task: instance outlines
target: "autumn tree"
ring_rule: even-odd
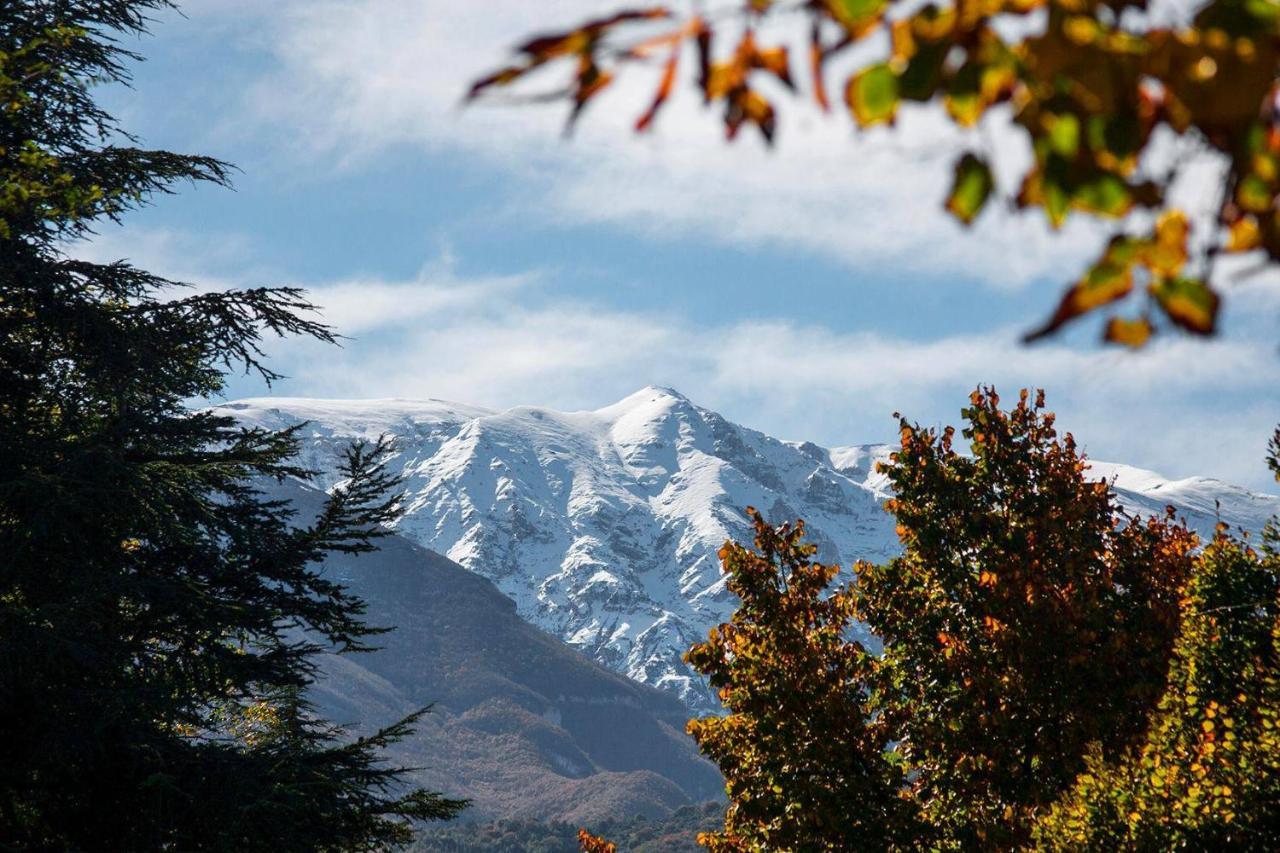
[[[1040,397],[1023,396],[1011,411],[1002,411],[994,391],[977,391],[964,414],[971,455],[958,452],[951,428],[939,433],[902,422],[901,446],[886,466],[904,554],[884,565],[857,564],[855,580],[832,588],[838,569],[810,562],[813,548],[802,543],[803,524],[774,528],[754,514],[754,549],[728,543],[721,553],[729,587],[742,601],[732,618],[689,652],[688,659],[719,691],[728,716],[694,721],[689,730],[725,774],[730,804],[723,833],[706,838],[713,850],[1012,849],[1028,844],[1034,820],[1071,786],[1093,744],[1112,757],[1139,740],[1162,688],[1196,538],[1170,518],[1139,520],[1123,517],[1107,482],[1091,479],[1071,436],[1059,437]],[[864,622],[885,643],[882,656],[869,655],[849,634],[855,620]]]
[[[1037,846],[1051,850],[1276,850],[1280,845],[1280,530],[1273,521],[1258,548],[1223,529],[1200,557],[1182,607],[1181,631],[1174,651],[1167,687],[1143,742],[1113,761],[1096,752],[1070,791],[1036,826]],[[1280,478],[1280,433],[1272,445],[1271,464]]]
[[[593,835],[584,829],[580,829],[577,836],[579,848],[583,853],[617,853],[617,848],[615,844],[606,840]]]
[[[1260,551],[1223,535],[1205,550],[1188,593],[1182,631],[1175,650],[1168,686],[1144,742],[1118,761],[1094,754],[1070,792],[1036,827],[1037,846],[1052,850],[1275,850],[1280,843],[1280,558],[1272,547]]]
[[[933,842],[944,848],[1008,848],[1025,844],[1033,818],[1072,784],[1091,742],[1112,754],[1138,738],[1161,691],[1196,537],[1170,518],[1126,519],[1107,482],[1091,478],[1071,435],[1059,436],[1041,395],[1022,394],[1010,412],[1001,411],[995,391],[978,390],[963,413],[968,454],[958,451],[951,428],[938,433],[902,422],[900,448],[883,468],[895,495],[886,505],[897,519],[903,554],[883,565],[857,566],[857,614],[886,645],[876,673],[875,699],[908,769],[910,798],[921,808]]]
[[[720,6],[698,3],[628,9],[524,42],[514,63],[478,80],[469,93],[472,100],[520,84],[550,67],[562,67],[569,85],[532,95],[531,101],[568,101],[571,121],[621,74],[656,64],[656,91],[648,105],[637,105],[636,130],[649,131],[660,111],[686,82],[698,98],[721,113],[729,140],[752,128],[771,143],[777,131],[777,108],[768,93],[780,90],[806,95],[826,112],[840,94],[847,114],[860,129],[891,124],[911,105],[936,105],[962,130],[1004,122],[1028,143],[1033,159],[1015,188],[998,186],[994,167],[1001,158],[1021,164],[1016,145],[993,145],[987,132],[966,134],[969,150],[957,156],[946,207],[961,223],[972,223],[1001,194],[1021,208],[1038,208],[1055,229],[1075,212],[1119,222],[1115,235],[1100,257],[1068,288],[1056,310],[1027,337],[1048,335],[1084,313],[1123,302],[1128,311],[1110,316],[1105,339],[1137,347],[1162,327],[1210,335],[1215,329],[1220,297],[1210,280],[1219,254],[1253,252],[1270,261],[1280,260],[1280,114],[1275,73],[1280,55],[1280,5],[1274,0],[1207,0],[1183,24],[1152,25],[1145,0],[966,0],[923,4],[899,0],[731,0]],[[1199,239],[1189,241],[1189,217],[1169,200],[1191,153],[1209,153],[1223,168],[1210,190],[1217,206]],[[1151,155],[1162,136],[1178,139],[1182,153],[1166,165]],[[793,40],[765,41],[769,23],[798,19]],[[843,79],[829,81],[833,57],[859,57]]]
[[[730,621],[712,629],[707,642],[695,645],[685,656],[692,667],[708,677],[727,714],[690,721],[688,728],[704,753],[721,767],[730,803],[722,832],[702,835],[699,841],[714,851],[783,850],[844,850],[855,837],[866,850],[909,845],[914,832],[911,806],[898,796],[903,776],[886,754],[889,732],[874,723],[868,690],[876,658],[849,638],[854,616],[854,596],[849,588],[830,590],[839,568],[810,561],[816,548],[803,542],[804,522],[773,528],[753,509],[747,510],[755,533],[753,549],[730,542],[719,551],[728,588],[740,601]]]
[[[256,484],[307,474],[295,464],[296,430],[241,429],[229,418],[187,408],[186,401],[219,395],[229,368],[275,378],[259,350],[265,334],[300,335],[331,341],[331,332],[306,316],[311,307],[295,289],[193,292],[125,263],[94,263],[73,258],[77,239],[183,181],[226,184],[230,167],[214,159],[141,149],[94,99],[95,84],[127,81],[125,40],[145,32],[148,14],[170,5],[164,0],[20,0],[0,5],[0,520],[0,848],[15,850],[365,850],[407,841],[414,821],[451,816],[464,804],[406,785],[402,771],[381,762],[382,747],[405,735],[416,716],[358,740],[317,718],[305,699],[321,651],[365,650],[379,630],[363,622],[364,604],[319,569],[327,553],[370,551],[396,512],[395,481],[382,470],[385,445],[353,447],[343,478],[316,518],[295,518],[288,506],[263,496]]]

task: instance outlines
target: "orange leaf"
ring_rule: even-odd
[[[790,88],[794,85],[790,75],[788,51],[784,45],[762,50],[756,49],[751,66],[770,72]]]
[[[525,64],[521,66],[511,66],[484,77],[474,83],[468,92],[467,100],[473,100],[490,87],[508,85],[533,69],[556,59],[577,55],[587,58],[591,56],[596,44],[608,29],[623,23],[671,17],[671,11],[664,7],[653,7],[646,9],[626,10],[607,17],[593,20],[573,30],[533,38],[519,46],[516,52],[525,56]],[[575,114],[581,107],[580,100]]]
[[[673,48],[670,56],[665,64],[663,74],[661,78],[652,103],[646,111],[637,121],[635,126],[636,132],[643,132],[651,127],[658,111],[669,97],[674,85],[680,52],[680,46],[678,42]]]
[[[589,100],[597,95],[614,80],[614,75],[610,72],[601,70],[588,55],[584,55],[581,60],[573,94],[574,104],[566,124],[565,133],[570,132]]]
[[[471,100],[475,99],[486,89],[495,86],[503,86],[508,85],[516,80],[528,71],[529,67],[509,66],[478,80],[474,83],[468,92],[466,99]]]
[[[817,103],[824,112],[828,112],[830,108],[823,72],[826,53],[821,43],[821,35],[819,23],[815,20],[812,26],[810,42],[810,68],[814,89],[814,96]]]
[[[1118,236],[1112,239],[1103,255],[1076,284],[1067,290],[1054,314],[1044,326],[1027,335],[1025,340],[1029,342],[1051,334],[1076,317],[1128,295],[1133,287],[1133,266],[1148,248],[1148,243],[1124,236]]]

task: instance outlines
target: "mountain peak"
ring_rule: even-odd
[[[613,404],[597,410],[600,414],[610,414],[634,409],[640,407],[650,407],[655,403],[666,406],[679,405],[694,405],[687,397],[672,387],[650,384],[636,391]]]
[[[774,522],[804,517],[808,536],[823,563],[847,565],[855,559],[884,560],[900,550],[892,517],[882,510],[889,485],[873,466],[892,449],[881,446],[827,448],[808,442],[784,442],[728,421],[669,387],[650,385],[607,407],[593,411],[561,412],[547,408],[519,407],[502,412],[434,402],[258,400],[226,405],[222,410],[248,423],[277,427],[309,419],[299,462],[318,473],[317,486],[334,485],[350,438],[391,433],[399,448],[390,468],[404,477],[406,511],[397,532],[487,577],[516,602],[520,615],[560,636],[606,666],[679,695],[698,714],[717,710],[714,694],[680,657],[690,644],[734,610],[715,554],[725,540],[751,537],[742,508],[756,505]],[[1121,502],[1130,512],[1159,513],[1170,503],[1198,529],[1212,531],[1219,514],[1230,524],[1256,530],[1280,507],[1280,499],[1201,480],[1171,482],[1152,474],[1112,465]]]

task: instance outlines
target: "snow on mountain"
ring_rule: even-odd
[[[1205,538],[1211,536],[1219,519],[1232,527],[1257,532],[1280,511],[1280,500],[1277,496],[1258,493],[1211,478],[1193,477],[1170,481],[1151,471],[1124,465],[1090,460],[1089,467],[1094,475],[1111,481],[1125,508],[1132,513],[1145,515],[1162,513],[1169,505]]]
[[[825,449],[812,443],[783,441],[732,423],[668,388],[647,387],[615,404],[595,411],[569,413],[523,406],[501,412],[439,401],[375,400],[350,401],[262,398],[229,403],[217,408],[247,424],[278,428],[304,421],[302,463],[319,473],[317,485],[330,489],[337,481],[337,464],[352,437],[395,436],[397,449],[391,465],[405,477],[406,501],[398,532],[490,579],[516,602],[520,614],[615,670],[678,695],[696,712],[713,711],[717,705],[700,678],[680,660],[681,653],[732,612],[733,604],[720,575],[716,552],[727,538],[744,538],[748,531],[742,508],[751,504],[776,521],[802,517],[823,561],[848,565],[858,559],[883,560],[898,551],[893,521],[881,508],[888,484],[874,466],[890,452],[885,444]],[[1256,530],[1280,509],[1280,500],[1202,478],[1169,482],[1152,473],[1120,465],[1093,463],[1095,474],[1114,479],[1122,500],[1131,511],[1159,512],[1171,504],[1195,526],[1210,532],[1219,515],[1230,524]]]

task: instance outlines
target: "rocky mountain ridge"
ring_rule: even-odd
[[[717,705],[700,678],[680,660],[681,653],[732,612],[733,603],[720,574],[715,552],[727,538],[742,538],[748,531],[741,508],[752,504],[773,521],[802,517],[823,561],[849,565],[856,559],[884,560],[898,551],[893,521],[882,509],[887,485],[873,464],[891,451],[886,444],[825,448],[810,442],[783,441],[734,423],[667,388],[647,387],[615,404],[594,411],[566,412],[524,406],[502,412],[440,401],[376,400],[349,401],[264,398],[231,402],[217,408],[247,424],[279,428],[304,421],[302,463],[317,472],[316,486],[332,488],[343,449],[354,438],[395,437],[398,450],[389,464],[405,478],[405,513],[397,532],[487,578],[514,600],[521,616],[560,637],[609,668],[677,695],[695,712],[713,711]],[[1255,531],[1280,509],[1280,500],[1201,477],[1169,482],[1152,473],[1121,465],[1094,463],[1095,473],[1113,479],[1122,501],[1131,511],[1156,512],[1171,504],[1197,528],[1210,532],[1218,519]]]
[[[412,782],[472,802],[462,818],[467,821],[521,818],[589,823],[616,816],[662,818],[678,808],[722,797],[723,779],[683,730],[688,711],[677,698],[608,670],[516,615],[514,603],[482,577],[397,535],[380,539],[378,551],[361,555],[331,554],[322,571],[364,599],[368,624],[395,628],[372,639],[377,652],[321,656],[320,675],[308,694],[323,718],[352,727],[352,734],[365,734],[430,704],[412,735],[388,748],[390,762],[409,769]],[[289,500],[305,521],[319,510],[323,495],[294,482],[266,486],[273,496]]]

